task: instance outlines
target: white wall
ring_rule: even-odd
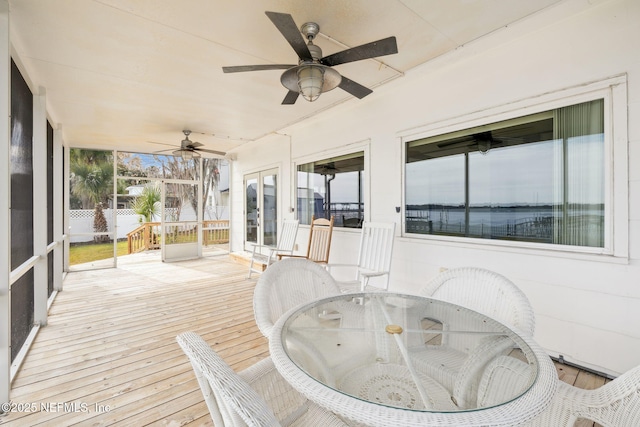
[[[392,268],[391,290],[415,292],[442,267],[469,265],[487,268],[504,274],[522,288],[535,308],[537,320],[536,339],[552,355],[562,354],[568,361],[615,375],[640,364],[640,200],[640,11],[640,2],[636,0],[595,1],[568,0],[550,10],[513,25],[408,72],[404,77],[374,90],[373,94],[362,100],[350,100],[336,108],[281,131],[292,136],[269,136],[240,152],[233,169],[233,250],[242,250],[242,177],[245,173],[279,165],[283,182],[279,209],[289,218],[289,207],[293,206],[290,182],[292,160],[348,144],[369,141],[371,186],[368,221],[394,221],[398,224]],[[628,125],[628,165],[615,163],[629,190],[628,224],[613,224],[617,228],[628,225],[628,256],[581,255],[481,244],[400,237],[402,213],[396,213],[395,206],[402,206],[402,137],[438,124],[481,115],[483,111],[506,110],[524,100],[529,102],[561,90],[620,75],[627,75]],[[332,260],[348,261],[356,258],[358,234],[350,230],[335,230],[332,248]],[[304,242],[307,234],[303,228],[299,234],[299,241]]]

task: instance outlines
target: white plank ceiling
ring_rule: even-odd
[[[397,37],[398,54],[335,66],[336,71],[374,91],[369,97],[376,97],[376,86],[392,84],[410,70],[477,39],[556,4],[560,0],[314,0],[233,0],[10,0],[11,39],[19,67],[24,71],[34,92],[45,88],[51,123],[61,127],[66,142],[71,146],[154,152],[179,143],[182,129],[193,129],[192,140],[200,141],[209,149],[231,152],[246,142],[255,140],[339,104],[364,102],[339,89],[328,92],[312,103],[299,98],[294,105],[280,105],[287,91],[280,83],[281,70],[227,74],[222,73],[222,66],[262,64],[297,64],[296,54],[264,12],[271,11],[291,14],[298,27],[309,20],[320,25],[320,33],[315,42],[326,55],[390,36]]]

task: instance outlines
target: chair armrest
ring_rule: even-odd
[[[350,268],[357,269],[358,267],[358,265],[354,264],[327,264],[326,266],[328,271],[331,271],[331,269],[336,268]]]
[[[295,418],[296,414],[302,407],[303,411],[308,400],[298,392],[278,373],[270,357],[268,357],[238,373],[267,403],[274,414],[280,421],[290,416]]]
[[[307,257],[303,255],[299,255],[283,254],[277,254],[278,261],[279,260],[280,260],[284,257],[298,258],[302,258],[306,259]]]
[[[253,253],[254,253],[259,249],[266,248],[270,250],[270,251],[278,249],[276,247],[268,245],[265,245],[253,244]]]
[[[360,270],[360,275],[368,278],[382,276],[388,274],[390,273],[387,271],[382,271]]]

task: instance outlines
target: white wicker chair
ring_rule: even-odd
[[[331,426],[347,426],[344,422],[334,414],[310,402],[287,383],[276,370],[270,358],[265,359],[239,373],[234,372],[228,364],[198,335],[193,332],[186,332],[177,336],[177,341],[190,360],[215,426],[222,427],[248,426],[253,427],[288,426],[308,426],[312,425]]]
[[[460,267],[447,270],[437,275],[420,290],[419,295],[440,299],[475,310],[507,325],[518,329],[533,336],[535,327],[535,318],[532,306],[526,296],[515,284],[505,277],[495,272],[480,268],[470,267]]]
[[[255,287],[253,303],[255,319],[258,327],[264,336],[268,338],[273,326],[280,316],[290,309],[298,305],[328,296],[340,294],[340,289],[333,278],[322,265],[316,263],[303,258],[284,258],[267,269],[260,277]]]
[[[523,292],[509,280],[500,274],[480,268],[464,267],[444,271],[431,280],[420,292],[421,295],[443,300],[466,307],[486,315],[532,337],[535,327],[535,319],[532,307]],[[447,388],[456,402],[462,407],[472,407],[476,405],[475,400],[482,371],[488,362],[498,355],[510,351],[509,341],[503,337],[497,336],[480,339],[472,334],[451,336],[443,334],[441,345],[435,346],[415,345],[412,351],[414,358],[420,369],[437,380]],[[454,330],[462,325],[443,324],[443,330]]]
[[[640,426],[640,365],[627,372],[610,382],[594,390],[587,390],[578,388],[563,382],[559,382],[558,387],[551,404],[542,414],[526,425],[530,427],[572,427],[578,418],[594,421],[605,427],[621,427]],[[503,390],[513,387],[526,387],[527,381],[527,366],[522,362],[511,357],[501,356],[488,365],[481,379],[478,398],[478,402],[484,405],[491,405],[500,401]]]
[[[255,261],[263,263],[269,266],[276,261],[276,256],[279,255],[287,254],[291,255],[293,252],[299,224],[299,220],[284,220],[282,224],[282,228],[279,232],[278,242],[276,247],[264,245],[254,245],[250,262],[248,277],[250,279],[253,272],[262,273],[261,269],[254,268]],[[263,250],[268,252],[267,254],[263,253]]]
[[[487,407],[495,405],[505,401],[505,399],[514,396],[514,390],[524,391],[531,383],[531,370],[525,362],[514,357],[503,355],[497,357],[491,362],[485,368],[479,383],[477,398],[477,402],[480,407]]]

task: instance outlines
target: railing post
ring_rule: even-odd
[[[144,240],[144,244],[145,250],[150,250],[152,241],[151,243],[152,234],[150,228],[149,223],[145,223],[144,226],[143,236]]]

